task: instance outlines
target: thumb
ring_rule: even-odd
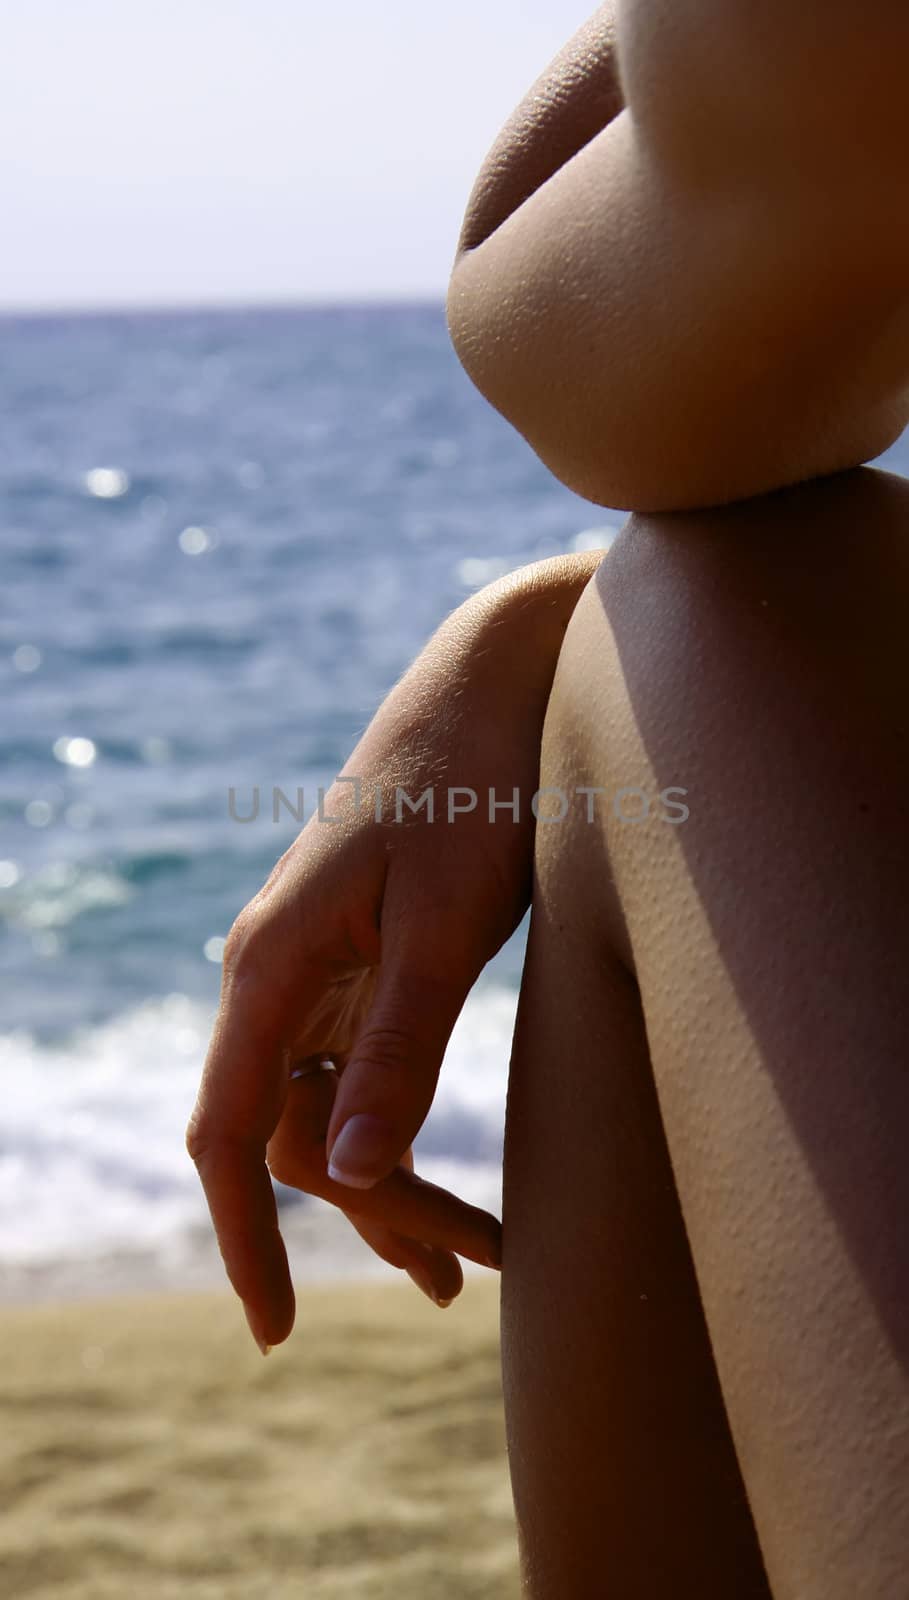
[[[337,1183],[360,1189],[371,1187],[399,1166],[426,1118],[434,1096],[445,1048],[467,993],[470,983],[424,974],[422,962],[405,960],[388,970],[381,966],[372,1006],[341,1076],[327,1131],[328,1175]]]

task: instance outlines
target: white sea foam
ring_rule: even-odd
[[[167,1253],[186,1230],[207,1225],[207,1212],[199,1183],[183,1146],[184,1129],[195,1095],[211,1022],[208,1009],[180,994],[154,1000],[56,1046],[41,1045],[25,1033],[0,1036],[4,1101],[0,1133],[0,1268],[134,1249]],[[501,1150],[508,1059],[516,996],[506,988],[486,987],[471,996],[452,1036],[433,1108],[416,1145],[417,1170],[432,1181],[450,1187],[472,1203],[499,1210]]]

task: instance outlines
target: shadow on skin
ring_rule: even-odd
[[[673,831],[699,905],[776,1095],[901,1365],[909,1369],[906,1280],[893,1255],[909,1212],[909,1169],[905,1146],[909,1114],[909,991],[904,970],[909,943],[909,741],[905,738],[909,612],[909,483],[864,467],[729,508],[630,519],[598,573],[597,592],[613,638],[637,732],[659,787],[697,778],[689,792],[690,819]]]

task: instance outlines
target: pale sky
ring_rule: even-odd
[[[504,120],[560,47],[595,8],[594,0],[271,0],[0,0],[0,308],[443,297],[467,197],[480,163]]]

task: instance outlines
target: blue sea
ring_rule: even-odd
[[[583,501],[561,486],[468,381],[450,346],[441,304],[0,319],[0,509],[3,586],[0,613],[0,1061],[0,1270],[134,1248],[164,1252],[208,1216],[183,1141],[217,997],[222,937],[298,830],[288,810],[272,821],[273,786],[313,809],[318,786],[330,783],[386,692],[446,614],[489,579],[538,557],[606,544],[625,518]],[[453,1036],[433,1110],[416,1144],[417,1169],[486,1204],[499,1183],[507,1064],[524,937],[520,931],[477,984]],[[247,814],[257,786],[264,800],[255,823],[232,820],[228,796]],[[909,472],[909,450],[902,441],[883,464]]]
[[[0,1061],[0,1268],[138,1247],[163,1250],[208,1215],[182,1143],[218,993],[221,939],[298,830],[288,810],[271,820],[274,785],[311,812],[386,692],[447,613],[490,578],[541,556],[605,542],[624,519],[571,495],[474,389],[452,352],[441,304],[0,319],[0,511],[3,584],[0,612]],[[452,1040],[436,1103],[416,1147],[418,1170],[478,1197],[494,1190],[500,1165],[508,1052],[522,952],[520,932],[476,986]],[[257,786],[263,798],[258,820],[240,825],[229,813],[248,814]]]

